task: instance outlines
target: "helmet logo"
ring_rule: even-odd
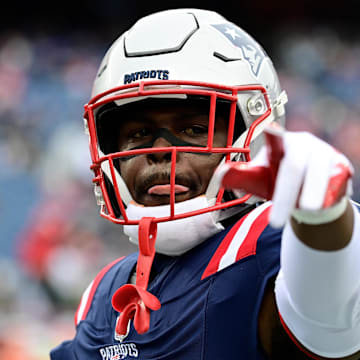
[[[244,58],[248,63],[253,74],[257,77],[262,63],[266,55],[264,51],[260,45],[249,35],[244,31],[243,31],[233,24],[229,22],[222,24],[217,24],[211,25],[216,29],[222,33],[232,44],[241,49]]]
[[[156,78],[160,80],[168,80],[169,78],[169,70],[146,70],[144,71],[139,71],[124,75],[124,84],[129,84],[135,81],[149,78],[154,79]]]

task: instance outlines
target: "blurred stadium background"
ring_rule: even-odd
[[[282,84],[289,94],[288,115],[288,128],[294,130],[309,130],[333,144],[351,158],[357,172],[354,182],[356,200],[360,200],[360,35],[355,1],[342,2],[314,1],[293,2],[285,1],[230,2],[204,1],[164,1],[150,2],[105,0],[101,1],[81,1],[44,3],[30,2],[22,3],[14,2],[2,15],[0,40],[0,359],[42,360],[48,358],[49,349],[74,334],[73,316],[83,290],[98,271],[111,260],[133,250],[119,228],[99,217],[92,191],[87,142],[82,129],[82,106],[89,100],[91,85],[101,58],[114,39],[140,17],[158,10],[180,7],[196,7],[216,10],[251,33],[267,50],[279,71]]]

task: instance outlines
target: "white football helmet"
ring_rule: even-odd
[[[209,107],[209,125],[208,146],[202,148],[176,144],[158,151],[170,152],[174,155],[178,152],[208,153],[221,152],[225,155],[222,161],[248,161],[257,153],[262,141],[260,135],[267,124],[274,121],[284,125],[285,114],[284,105],[287,100],[285,92],[281,90],[277,74],[270,59],[259,44],[243,30],[215,12],[196,9],[178,9],[159,12],[142,18],[116,40],[106,54],[100,65],[93,87],[92,98],[85,107],[85,125],[90,137],[90,148],[92,159],[92,169],[96,175],[93,180],[101,215],[116,223],[132,225],[140,221],[127,218],[126,211],[128,204],[133,200],[116,164],[118,158],[152,153],[151,147],[119,152],[108,137],[111,132],[102,132],[101,115],[106,108],[113,107],[121,107],[133,102],[151,98],[160,101],[166,99],[185,101],[192,99],[208,99]],[[206,192],[207,206],[178,214],[174,212],[175,192],[171,188],[169,214],[156,219],[157,223],[222,209],[226,209],[252,200],[250,194],[239,194],[235,197],[225,197],[224,190],[214,181],[210,181]],[[214,148],[212,144],[215,113],[219,103],[227,103],[229,107],[228,142],[226,148]],[[175,163],[171,171],[176,172]]]

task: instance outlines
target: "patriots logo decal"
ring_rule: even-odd
[[[223,24],[216,24],[212,25],[215,29],[219,31],[235,46],[241,49],[244,58],[248,63],[250,67],[253,74],[257,77],[262,63],[266,55],[266,54],[260,45],[249,35],[243,31],[239,31],[238,27],[231,23],[225,23]]]

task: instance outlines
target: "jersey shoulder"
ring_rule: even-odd
[[[74,321],[76,326],[82,321],[88,318],[93,310],[95,314],[99,304],[101,305],[105,299],[108,300],[112,298],[112,294],[122,285],[127,282],[132,269],[136,262],[137,254],[133,254],[126,257],[124,256],[113,261],[107,265],[97,274],[92,282],[88,285],[81,298],[79,305],[75,314]]]
[[[265,256],[277,255],[279,253],[282,229],[274,229],[269,226],[269,214],[271,210],[272,202],[266,202],[251,211],[235,223],[227,233],[219,245],[202,275],[202,279],[212,275],[240,261],[251,256],[256,256],[260,259]]]
[[[136,262],[137,254],[133,254],[126,257],[121,257],[113,261],[102,269],[95,277],[83,294],[74,319],[77,330],[75,338],[69,341],[65,341],[50,352],[50,356],[51,360],[67,360],[89,358],[88,354],[93,352],[93,343],[103,343],[106,336],[111,336],[111,318],[113,310],[111,304],[112,296],[116,289],[128,281],[131,272],[133,267]]]

